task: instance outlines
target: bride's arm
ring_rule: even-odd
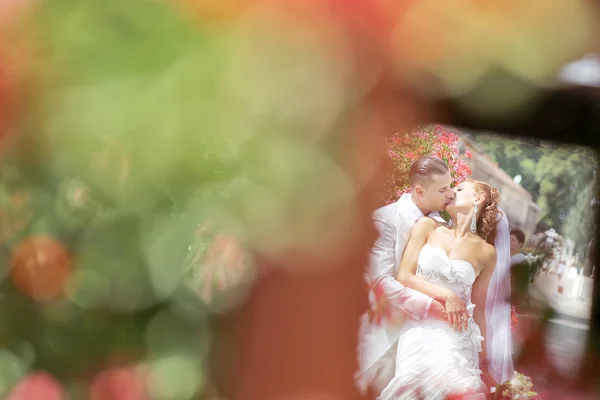
[[[466,308],[464,302],[451,290],[430,282],[416,274],[418,259],[421,250],[427,242],[430,233],[437,228],[437,223],[433,220],[429,218],[421,218],[416,224],[409,239],[403,256],[400,265],[397,279],[405,286],[418,291],[444,303],[448,316],[448,321],[455,329],[460,330],[464,328],[460,322],[466,315]]]
[[[487,333],[486,308],[486,302],[489,283],[494,271],[496,263],[496,250],[492,247],[484,254],[484,268],[474,283],[472,291],[472,301],[475,305],[473,313],[473,317],[476,323],[479,327],[484,340],[481,344],[482,348],[482,352],[480,354],[480,358],[488,361],[486,341]],[[483,378],[487,378],[486,384],[494,383],[496,382],[490,382],[491,376],[486,365],[482,365],[482,369],[484,374]]]

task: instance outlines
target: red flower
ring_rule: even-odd
[[[389,161],[393,166],[393,172],[387,180],[387,190],[388,196],[385,202],[390,203],[396,200],[409,188],[408,171],[412,163],[421,156],[430,155],[437,157],[448,163],[454,183],[461,182],[469,177],[471,170],[466,162],[465,157],[459,155],[458,145],[459,139],[457,135],[441,125],[430,127],[421,127],[408,134],[398,133],[387,140],[386,154]]]
[[[405,143],[407,139],[408,138],[406,138],[402,136],[397,136],[392,139],[394,144],[399,145],[401,145]]]
[[[145,400],[149,398],[146,388],[145,376],[134,366],[128,366],[126,367],[112,368],[100,372],[94,379],[90,388],[92,400]]]
[[[470,159],[472,158],[472,154],[471,152],[467,150],[466,152],[465,150],[465,157],[469,158]]]
[[[11,259],[11,276],[14,284],[23,293],[39,301],[48,301],[56,299],[63,294],[72,269],[71,257],[64,246],[52,237],[43,235],[33,235],[24,239],[14,248]]]
[[[64,397],[64,393],[62,388],[55,378],[48,374],[43,372],[38,372],[24,377],[12,390],[6,400],[23,400],[34,399],[57,400],[62,400]]]

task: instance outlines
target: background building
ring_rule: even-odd
[[[500,206],[507,215],[511,227],[517,227],[523,230],[528,237],[536,232],[536,227],[540,218],[541,210],[539,206],[534,202],[531,194],[502,169],[480,148],[470,138],[469,134],[459,134],[460,139],[461,153],[464,151],[470,151],[472,155],[472,159],[468,159],[468,163],[472,170],[471,178],[483,181],[498,189],[501,199]]]

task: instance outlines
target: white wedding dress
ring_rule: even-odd
[[[479,328],[472,317],[475,305],[471,302],[472,286],[476,277],[472,265],[466,261],[450,259],[443,249],[426,244],[420,252],[416,274],[435,284],[451,289],[465,302],[469,314],[468,329],[460,333],[455,332],[446,322],[431,318],[416,320],[407,320],[403,326],[398,341],[395,376],[381,394],[378,400],[421,399],[433,400],[444,399],[453,394],[468,399],[485,399],[486,387],[480,377],[479,356],[483,339]]]

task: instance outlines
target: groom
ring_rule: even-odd
[[[418,320],[429,316],[446,320],[445,308],[441,303],[426,295],[404,286],[396,280],[399,264],[414,225],[424,214],[443,222],[437,211],[445,209],[447,204],[456,195],[451,187],[451,177],[449,169],[444,161],[436,157],[427,156],[418,159],[412,165],[409,172],[411,193],[403,195],[398,201],[376,210],[373,217],[379,234],[371,253],[370,262],[366,278],[370,288],[369,296],[371,305],[368,313],[362,317],[359,344],[359,371],[356,376],[357,382],[363,393],[370,389],[378,396],[393,377],[395,368],[395,347],[402,319],[407,315]],[[373,298],[378,295],[378,300]]]

